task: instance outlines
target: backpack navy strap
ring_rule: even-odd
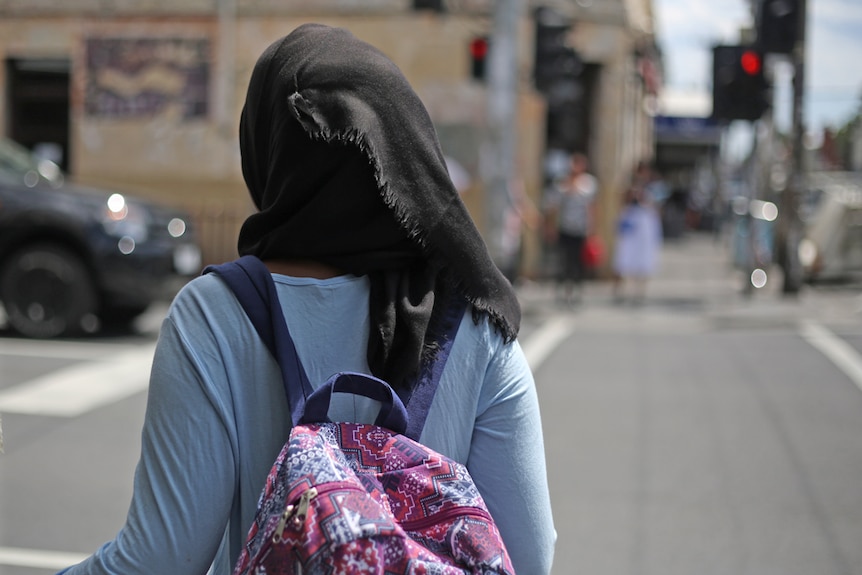
[[[215,273],[221,277],[234,293],[263,341],[279,364],[294,424],[302,420],[307,399],[314,391],[300,362],[280,306],[274,282],[268,269],[256,256],[243,256],[237,260],[217,265],[208,266],[203,273]],[[415,386],[411,390],[399,392],[399,398],[406,405],[408,420],[405,436],[418,441],[425,423],[445,365],[467,304],[466,300],[458,298],[457,303],[449,307],[441,321],[446,328],[441,335],[434,360],[424,365]]]
[[[289,333],[278,299],[274,282],[268,269],[256,256],[244,256],[235,261],[207,267],[203,273],[215,273],[221,277],[234,293],[263,341],[280,366],[284,387],[288,398],[293,423],[298,422],[305,404],[305,398],[311,394],[313,389],[300,362],[292,339]]]
[[[437,343],[438,347],[434,360],[425,364],[415,385],[410,391],[398,393],[406,406],[408,415],[408,422],[407,429],[404,435],[418,441],[423,429],[453,343],[461,322],[464,313],[468,304],[463,298],[458,298],[456,302],[447,309],[442,321],[445,329]]]

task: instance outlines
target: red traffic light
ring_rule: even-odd
[[[745,50],[740,57],[740,63],[743,71],[750,76],[756,76],[761,72],[762,64],[761,56],[756,52],[752,50]]]
[[[485,78],[486,61],[489,50],[489,42],[487,38],[482,36],[478,36],[471,39],[469,46],[471,65],[471,77],[476,80],[483,81]]]
[[[764,71],[763,54],[756,45],[718,45],[713,48],[713,107],[712,118],[716,120],[746,120],[753,121],[759,119],[769,107],[771,95]]]
[[[483,37],[478,37],[473,39],[470,43],[470,53],[473,59],[484,59],[488,52],[488,42],[487,38]]]

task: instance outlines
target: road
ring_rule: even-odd
[[[5,333],[0,339],[0,411],[4,433],[5,453],[0,456],[0,575],[26,575],[50,573],[75,562],[113,536],[122,523],[131,493],[131,480],[138,454],[140,431],[144,413],[147,377],[158,327],[158,315],[165,313],[162,307],[145,317],[140,333],[116,334],[111,337],[45,342],[16,339]]]
[[[574,310],[556,308],[549,286],[531,284],[520,288],[525,313],[521,342],[534,369],[544,420],[550,484],[559,539],[553,574],[775,574],[862,575],[862,291],[850,288],[808,288],[793,301],[767,289],[748,298],[739,294],[740,281],[724,266],[724,247],[699,237],[664,248],[662,274],[651,283],[647,300],[642,306],[615,305],[605,284],[590,283],[582,306]],[[146,369],[162,309],[154,309],[138,334],[62,342],[36,342],[0,337],[0,403],[7,453],[0,457],[0,575],[39,575],[52,573],[109,540],[121,524],[128,504],[145,404]]]

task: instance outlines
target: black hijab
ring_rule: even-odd
[[[239,127],[243,175],[257,210],[242,226],[238,244],[240,255],[253,254],[264,260],[313,260],[371,279],[369,364],[373,373],[397,387],[409,385],[424,357],[432,350],[435,320],[452,297],[465,297],[474,307],[474,319],[485,313],[508,342],[517,337],[521,313],[514,291],[491,260],[482,239],[451,182],[433,125],[424,107],[397,67],[383,53],[344,30],[308,23],[270,46],[261,56],[253,71]]]

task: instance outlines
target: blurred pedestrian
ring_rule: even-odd
[[[523,180],[516,178],[508,188],[509,194],[502,228],[501,257],[500,269],[513,286],[517,284],[520,278],[524,252],[524,236],[525,232],[536,229],[541,219],[541,214],[526,192]]]
[[[652,195],[650,185],[655,181],[649,164],[641,162],[636,169],[629,186],[623,195],[623,200],[617,223],[613,267],[615,274],[613,288],[615,301],[624,302],[628,290],[632,303],[641,304],[645,299],[648,280],[656,273],[662,244],[662,233],[661,218],[657,202]]]
[[[588,236],[594,232],[594,202],[598,188],[598,183],[595,177],[588,172],[588,159],[583,153],[576,153],[571,157],[569,173],[549,191],[545,204],[546,222],[546,239],[549,243],[558,247],[561,260],[557,275],[557,296],[560,303],[570,305],[581,302],[582,297],[583,283],[587,271],[583,257],[584,247]]]
[[[372,373],[400,390],[412,390],[418,373],[435,360],[435,328],[456,301],[468,303],[420,438],[422,443],[467,466],[502,534],[518,574],[549,574],[555,537],[547,485],[541,421],[533,377],[517,340],[521,312],[513,289],[494,265],[452,182],[428,113],[399,70],[380,52],[343,30],[307,23],[268,47],[254,67],[239,126],[242,173],[258,211],[245,221],[237,240],[240,254],[258,256],[272,272],[281,306],[300,360],[315,388],[340,370]],[[118,535],[68,574],[229,574],[244,545],[268,471],[290,433],[291,415],[278,366],[229,288],[214,273],[194,279],[176,297],[163,324],[153,362],[140,456],[129,515]],[[377,402],[347,394],[334,394],[330,417],[336,421],[375,422]]]

